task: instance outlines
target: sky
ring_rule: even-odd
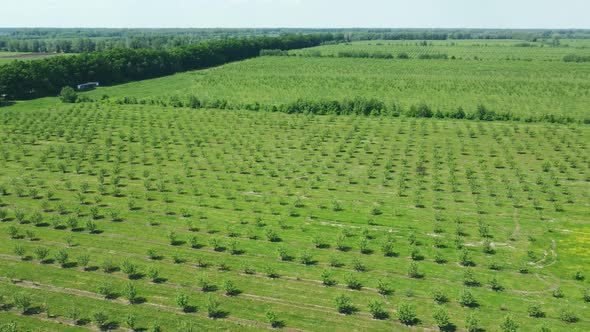
[[[245,27],[330,28],[371,27],[396,28],[590,28],[590,0],[375,0],[352,1],[348,0],[16,0],[0,0],[0,27],[189,27],[202,28],[225,27],[241,28]]]

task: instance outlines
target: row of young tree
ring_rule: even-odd
[[[590,123],[590,118],[579,120],[569,116],[550,114],[521,116],[510,112],[499,112],[491,109],[480,103],[473,112],[466,111],[463,107],[447,110],[434,109],[426,103],[413,104],[406,108],[396,102],[389,104],[380,99],[359,97],[343,100],[317,100],[299,99],[292,102],[281,104],[265,104],[257,102],[251,103],[236,103],[223,99],[203,100],[193,96],[182,98],[177,96],[159,97],[140,99],[133,97],[122,97],[113,100],[117,104],[131,104],[154,105],[169,107],[177,107],[223,109],[236,110],[242,109],[254,111],[277,112],[292,114],[342,115],[385,116],[397,117],[402,116],[417,118],[442,118],[490,121],[512,121],[535,122],[564,123],[574,123],[579,122]],[[77,100],[81,102],[94,100]],[[103,97],[108,100],[108,95]],[[62,100],[66,101],[63,95]]]
[[[258,56],[262,49],[277,49],[288,50],[316,46],[326,41],[333,41],[335,36],[331,34],[311,34],[309,35],[291,35],[280,37],[265,37],[245,39],[236,39],[209,41],[197,44],[165,50],[119,48],[101,52],[95,52],[63,57],[53,57],[37,61],[15,61],[0,67],[0,95],[8,99],[27,99],[55,95],[65,86],[71,86],[90,81],[100,82],[102,86],[169,75],[178,72],[205,68]]]

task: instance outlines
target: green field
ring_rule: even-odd
[[[62,55],[64,54],[49,54],[41,53],[19,52],[0,52],[0,65],[6,64],[16,60],[26,61],[35,60],[41,59],[49,57]]]
[[[325,57],[261,57],[210,69],[98,89],[81,95],[97,101],[63,105],[56,97],[22,102],[0,109],[0,305],[0,323],[14,322],[25,331],[83,331],[91,329],[184,331],[199,330],[259,331],[279,327],[286,331],[330,331],[437,330],[448,315],[447,331],[503,331],[509,321],[515,322],[521,331],[587,331],[590,323],[590,205],[589,125],[411,118],[407,117],[294,114],[140,104],[144,101],[160,101],[195,96],[202,100],[224,100],[236,107],[253,103],[276,105],[302,100],[341,100],[354,97],[375,98],[405,107],[422,102],[445,110],[461,106],[470,111],[482,103],[491,108],[521,115],[560,114],[580,120],[589,118],[590,64],[558,61],[562,53],[588,52],[583,43],[564,47],[514,47],[512,41],[460,42],[451,47],[448,42],[433,42],[451,56],[456,49],[456,60],[376,59]],[[374,42],[319,46],[326,55],[351,47],[361,50],[414,48],[413,42]],[[531,61],[503,59],[514,50]],[[117,105],[122,98],[137,98],[132,105]]]
[[[176,97],[182,99],[192,95],[203,100],[222,100],[237,106],[250,103],[259,103],[265,105],[278,105],[295,101],[302,98],[312,100],[342,100],[347,98],[362,97],[376,98],[388,104],[397,103],[406,109],[415,104],[425,102],[435,109],[447,111],[461,107],[470,112],[480,104],[498,112],[511,112],[520,116],[537,116],[551,114],[571,117],[578,120],[587,119],[590,100],[590,63],[570,63],[540,60],[549,51],[567,52],[565,47],[557,48],[544,47],[528,48],[508,47],[498,43],[497,47],[481,47],[473,46],[457,47],[470,60],[371,59],[315,57],[262,57],[207,70],[177,74],[172,76],[98,89],[87,95],[98,100],[104,95],[111,97],[133,97],[141,99],[158,99]],[[471,59],[474,53],[483,57],[488,48],[499,57],[505,57],[510,51],[523,49],[540,59],[533,61],[510,61],[495,59],[476,61]],[[322,46],[316,49],[328,53],[349,47],[362,49],[369,46],[362,42],[352,46],[340,45]],[[375,46],[380,49],[387,46]],[[584,49],[587,55],[590,49]]]
[[[513,40],[448,40],[444,41],[368,41],[330,45],[300,50],[289,51],[293,55],[308,55],[314,51],[319,51],[322,56],[336,56],[339,52],[354,51],[360,51],[385,53],[397,56],[401,53],[405,53],[413,59],[422,54],[446,54],[449,58],[453,57],[457,60],[486,61],[496,61],[500,60],[507,61],[562,61],[564,56],[571,54],[582,55],[590,55],[590,42],[583,40],[563,40],[560,47],[553,47],[538,43]]]

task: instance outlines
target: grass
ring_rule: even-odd
[[[81,328],[94,326],[93,313],[101,307],[115,326],[124,327],[128,311],[136,314],[141,328],[150,328],[156,320],[170,330],[189,320],[202,329],[255,330],[271,327],[264,314],[271,308],[287,328],[343,330],[403,329],[395,310],[405,302],[415,306],[419,328],[434,328],[432,294],[441,287],[450,301],[443,303],[453,323],[462,330],[466,315],[474,311],[483,327],[490,331],[509,313],[525,330],[546,322],[555,332],[581,328],[589,318],[581,295],[588,282],[572,279],[576,270],[588,275],[589,255],[575,246],[590,232],[585,203],[588,199],[588,128],[581,125],[561,126],[545,124],[487,123],[464,121],[315,116],[85,103],[34,110],[5,108],[1,113],[0,178],[2,209],[7,213],[0,224],[0,289],[9,304],[13,293],[27,292],[38,309],[23,317],[14,306],[0,314],[26,327],[54,330],[57,322],[75,325],[68,315],[74,305],[80,309]],[[464,249],[476,264],[470,268],[481,286],[463,286],[466,267],[459,265]],[[105,259],[121,269],[127,258],[139,271],[132,280],[121,270],[109,273],[102,271]],[[358,311],[344,316],[337,312],[333,298],[345,293]],[[369,302],[382,297],[389,320],[374,320],[369,313]],[[573,325],[558,320],[558,309],[566,304],[581,320]],[[459,306],[459,294],[468,288],[479,302],[477,309]],[[130,306],[122,293],[127,283],[136,285],[141,302]],[[221,319],[207,318],[208,295],[220,300]],[[194,312],[183,313],[174,300],[181,289],[187,293]],[[525,311],[531,303],[539,303],[546,317],[530,318]],[[110,284],[117,298],[106,301],[99,293],[99,285]],[[35,247],[48,247],[51,261],[41,264],[35,254]],[[415,262],[423,278],[407,277],[412,257],[424,256]],[[240,291],[237,296],[224,296],[223,284],[230,279]],[[393,242],[394,257],[385,257],[380,249],[387,240]],[[393,292],[384,296],[377,292],[378,280],[386,282]],[[338,284],[328,288],[320,282],[326,270]],[[65,268],[54,260],[60,249],[68,252]],[[362,285],[360,291],[345,288],[350,275]],[[487,283],[495,275],[504,290],[492,291]],[[152,283],[147,271],[159,268],[160,283]],[[77,266],[76,257],[89,254],[88,268]],[[280,261],[278,250],[283,247],[293,260]],[[311,265],[299,262],[304,252],[311,254]],[[493,253],[483,252],[484,240],[492,242]],[[355,260],[367,268],[363,273],[353,271]],[[213,286],[210,292],[201,291],[203,279]],[[556,299],[551,293],[559,287],[566,296]],[[88,220],[96,224],[99,232],[90,233]],[[156,261],[148,257],[150,249],[160,256]],[[498,272],[489,268],[491,261],[502,267]],[[338,268],[329,265],[334,259],[344,264]],[[445,257],[446,263],[435,263],[437,255]],[[316,235],[326,245],[317,249]],[[24,261],[14,250],[22,246]],[[9,234],[13,227],[18,231],[14,239]],[[267,240],[273,232],[280,241]],[[528,274],[518,272],[528,265]],[[360,253],[361,242],[368,250]],[[266,277],[272,270],[277,278]]]

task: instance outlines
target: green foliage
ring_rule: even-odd
[[[74,103],[78,100],[78,96],[77,94],[72,87],[68,86],[64,86],[61,90],[59,94],[59,98],[62,102],[67,103]]]
[[[412,305],[406,303],[402,303],[398,306],[397,313],[398,319],[402,324],[407,325],[412,325],[416,323],[417,319],[417,317],[415,309]]]
[[[368,303],[369,311],[374,319],[385,319],[389,317],[389,314],[385,311],[384,307],[385,303],[380,299],[373,299]]]
[[[445,330],[449,328],[452,325],[450,321],[450,317],[447,311],[447,310],[442,307],[436,307],[433,313],[433,319],[435,320],[436,324],[441,330]]]
[[[519,329],[519,324],[509,315],[507,315],[502,321],[500,325],[499,326],[502,332],[515,332]]]
[[[17,293],[13,294],[13,302],[14,306],[18,308],[23,313],[27,313],[30,308],[31,308],[32,304],[32,300],[30,295],[26,293],[22,292]]]
[[[353,305],[350,297],[343,294],[338,294],[334,299],[334,300],[337,310],[339,313],[348,315],[353,313],[357,311],[357,308]]]

